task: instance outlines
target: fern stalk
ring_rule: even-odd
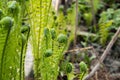
[[[8,30],[7,36],[6,37],[4,46],[2,52],[1,65],[0,74],[1,72],[0,76],[0,80],[3,80],[3,75],[2,77],[3,73],[2,75],[3,71],[4,59],[6,52],[5,54],[7,44],[9,37],[11,29],[11,26]]]

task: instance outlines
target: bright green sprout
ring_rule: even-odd
[[[14,13],[18,13],[19,9],[18,3],[15,1],[9,1],[8,4],[8,12],[16,14]]]
[[[52,39],[54,40],[56,37],[56,33],[54,28],[52,28],[50,32],[51,32]]]
[[[72,72],[72,64],[71,63],[67,63],[66,68],[66,72],[68,73]]]
[[[4,28],[9,28],[13,26],[14,22],[12,18],[7,16],[7,17],[2,18],[0,22],[0,24],[4,25],[6,27]]]
[[[60,65],[60,71],[62,71],[66,73],[71,73],[72,71],[72,64],[69,62],[65,61],[61,63],[63,64]]]
[[[51,49],[49,49],[45,51],[45,57],[49,57],[52,56],[53,52]]]
[[[21,27],[21,33],[24,33],[28,31],[29,30],[29,26],[25,26],[27,25]]]
[[[81,73],[87,72],[87,64],[86,66],[85,62],[81,61],[83,62],[80,62],[79,66],[80,64],[80,69]]]
[[[57,39],[59,43],[66,43],[67,41],[67,36],[63,34],[59,34]]]
[[[49,33],[49,29],[48,28],[44,28],[44,36],[47,37]]]

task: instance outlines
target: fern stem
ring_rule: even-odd
[[[81,76],[80,80],[83,80],[84,75],[85,77],[85,73],[84,71],[81,75]]]
[[[23,79],[22,78],[22,58],[23,54],[24,44],[22,40],[22,45],[20,58],[20,73],[19,80]]]
[[[46,36],[46,49],[48,49],[48,36]]]
[[[37,57],[36,69],[37,71],[36,76],[38,80],[38,77],[40,77],[39,74],[38,70],[39,72],[39,59],[38,61],[39,57],[39,52],[40,40],[41,34],[40,36],[41,32],[41,29],[42,25],[41,20],[42,22],[42,0],[40,0],[40,23],[39,32],[38,36],[39,34],[38,39],[38,47],[37,52],[38,50]]]
[[[1,65],[0,76],[0,80],[4,80],[2,79],[3,71],[3,67],[4,63],[3,65],[5,56],[5,51],[6,49],[9,36],[10,35],[11,27],[8,29],[8,31],[5,42],[4,47],[2,52]]]
[[[47,16],[46,25],[47,27],[48,21],[49,16],[48,16],[50,11],[52,0],[50,0],[50,1],[49,5],[48,10],[47,14],[48,12]]]
[[[66,48],[67,44],[68,43],[66,43],[63,48],[61,53],[63,53]]]
[[[24,54],[23,56],[24,52],[24,47],[25,43],[27,43],[28,42],[28,38],[30,33],[30,27],[27,34],[27,41],[25,42],[22,40],[21,55],[20,56],[20,78],[18,79],[22,80],[22,76],[23,78],[23,80],[24,80],[24,67],[22,66],[24,65],[23,61],[24,63],[23,58]],[[22,75],[23,73],[23,76]]]
[[[54,51],[54,40],[52,40],[52,51]]]

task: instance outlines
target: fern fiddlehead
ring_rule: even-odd
[[[5,15],[4,16],[0,22],[1,23],[0,30],[0,42],[2,46],[0,46],[0,50],[3,52],[0,52],[0,55],[2,55],[0,62],[0,72],[1,70],[0,74],[1,72],[0,76],[1,76],[0,80],[15,79],[13,80],[18,79],[19,79],[19,75],[21,75],[17,72],[21,69],[20,68],[19,64],[20,58],[19,54],[21,54],[20,52],[21,48],[20,50],[21,45],[19,44],[21,44],[21,40],[19,39],[22,39],[18,36],[20,36],[20,29],[22,20],[21,17],[20,7],[18,3],[19,2],[13,1],[9,1],[7,2],[7,0],[2,2],[6,3],[7,3],[7,5],[6,7],[3,7],[5,11],[4,12]],[[12,24],[11,28],[7,29],[8,26],[10,25]],[[14,20],[14,23],[13,23],[10,21],[11,19]],[[6,17],[8,16],[11,18]],[[4,5],[3,3],[1,4]],[[6,20],[8,21],[5,21]],[[12,74],[13,73],[15,74]]]
[[[11,28],[13,25],[13,21],[11,17],[6,17],[4,18],[0,21],[0,22],[5,29],[7,29],[7,33],[5,41],[2,52],[1,56],[2,54],[1,60],[1,64],[0,69],[1,67],[0,71],[1,75],[0,73],[0,79],[3,80],[3,72],[4,62],[3,64],[5,56],[6,55],[5,52],[8,41],[11,29]]]

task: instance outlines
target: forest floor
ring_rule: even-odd
[[[88,65],[89,63],[89,72],[93,69],[96,64],[98,63],[101,56],[105,50],[105,47],[103,47],[100,45],[96,43],[88,42],[86,43],[89,44],[85,47],[84,48],[82,44],[80,43],[85,41],[81,41],[83,40],[83,37],[80,35],[78,35],[77,40],[77,49],[85,48],[86,50],[81,51],[71,52],[66,54],[65,57],[67,60],[67,56],[70,56],[70,62],[72,62],[74,64],[75,68],[74,72],[76,73],[74,74],[78,74],[80,71],[79,64],[81,61],[85,61]],[[101,63],[100,69],[95,72],[95,74],[88,80],[120,80],[120,38],[118,38],[114,45],[113,45],[111,50],[109,52],[109,54],[108,54],[103,62],[104,63]],[[85,56],[92,57],[94,55],[97,57],[95,58],[89,62],[88,62],[86,58],[85,60]],[[71,44],[69,50],[74,50],[75,48],[74,49],[73,44]],[[86,48],[88,47],[92,47],[92,48],[87,50],[87,49]],[[75,78],[74,80],[80,80],[76,78]],[[64,78],[63,80],[65,80]]]

